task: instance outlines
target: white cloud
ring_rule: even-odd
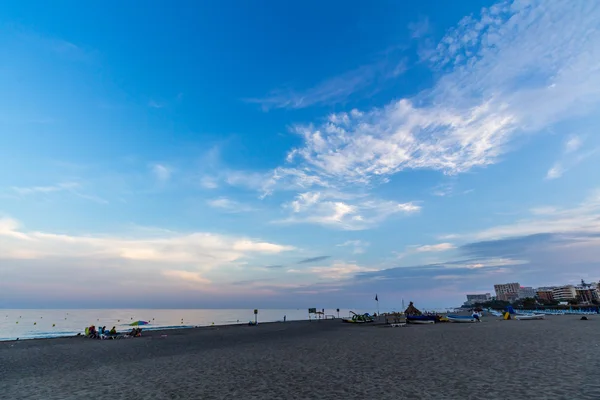
[[[580,150],[584,143],[584,139],[580,136],[576,135],[572,135],[568,137],[563,146],[561,157],[550,169],[547,173],[546,178],[548,180],[556,179],[561,177],[570,169],[574,167],[599,151],[599,148],[595,148]]]
[[[158,181],[163,182],[165,182],[169,180],[171,176],[172,172],[171,168],[170,168],[165,165],[161,164],[154,164],[151,168],[153,173]]]
[[[243,238],[207,233],[195,233],[185,234],[166,231],[156,232],[150,237],[89,236],[80,236],[38,232],[26,232],[19,228],[19,224],[14,219],[2,218],[0,222],[0,254],[1,258],[28,259],[50,259],[54,258],[69,259],[117,259],[157,264],[162,266],[177,265],[187,265],[206,270],[232,263],[256,254],[276,254],[293,250],[293,247]]]
[[[583,142],[581,138],[579,136],[573,135],[568,140],[565,144],[565,153],[571,153],[577,151],[582,146]]]
[[[439,243],[441,244],[431,245],[426,245],[420,246],[415,249],[418,252],[438,252],[450,250],[455,248],[455,246],[450,243]]]
[[[360,265],[337,262],[330,266],[316,267],[311,267],[306,270],[311,274],[317,275],[319,278],[335,280],[347,278],[351,277],[357,274],[362,272],[366,272],[377,271],[377,269],[365,267],[358,266]]]
[[[188,281],[195,283],[205,284],[209,284],[212,282],[205,278],[203,278],[201,274],[197,272],[193,272],[182,270],[166,270],[161,272],[165,277],[173,278]]]
[[[291,215],[286,219],[274,222],[285,223],[311,223],[324,225],[346,230],[358,230],[367,229],[395,214],[411,214],[420,211],[421,207],[412,203],[399,203],[392,201],[365,199],[352,203],[329,198],[321,192],[307,192],[298,194],[295,200],[284,205],[285,208],[291,211]]]
[[[352,247],[353,249],[353,254],[361,254],[365,253],[366,249],[366,248],[370,246],[370,243],[365,241],[359,240],[350,240],[336,246],[341,247]]]
[[[232,213],[236,213],[253,211],[254,209],[249,206],[230,199],[225,197],[218,197],[220,198],[211,199],[206,202],[210,207],[220,209],[227,212]]]
[[[316,181],[334,186],[386,182],[389,176],[407,169],[428,169],[457,174],[498,162],[516,136],[538,132],[559,121],[588,113],[596,108],[600,99],[600,38],[596,29],[600,8],[595,2],[567,2],[517,1],[512,4],[504,3],[483,10],[479,19],[465,18],[442,39],[431,62],[443,73],[433,88],[414,97],[397,100],[382,108],[329,115],[328,120],[316,125],[297,125],[292,129],[304,139],[304,145],[290,151],[287,170],[299,170]]]
[[[556,179],[562,176],[565,171],[563,167],[562,167],[560,163],[556,163],[549,169],[546,175],[546,179],[550,180],[555,179]]]

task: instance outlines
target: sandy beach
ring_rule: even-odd
[[[4,342],[0,343],[0,399],[80,399],[101,396],[112,400],[127,399],[494,399],[600,399],[600,316],[581,322],[577,316],[559,316],[540,321],[506,321],[489,318],[478,324],[451,324],[419,325],[397,328],[344,324],[338,321],[271,323],[255,327],[235,326],[152,332],[141,338],[102,341],[80,338],[69,338]]]

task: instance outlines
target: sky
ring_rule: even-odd
[[[107,1],[88,5],[66,0],[6,2],[0,5],[0,307],[299,308],[374,308],[376,293],[382,310],[398,309],[410,300],[422,309],[462,305],[466,293],[493,293],[494,283],[516,282],[533,287],[600,280],[600,3],[591,1],[422,2],[244,2],[151,1],[144,3]]]

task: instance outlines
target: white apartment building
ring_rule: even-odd
[[[560,301],[568,301],[576,298],[577,294],[576,289],[573,285],[564,285],[566,286],[562,286],[553,288],[553,296],[555,300]]]

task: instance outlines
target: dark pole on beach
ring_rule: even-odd
[[[337,308],[337,314],[339,320],[339,314],[340,310],[341,309]]]

